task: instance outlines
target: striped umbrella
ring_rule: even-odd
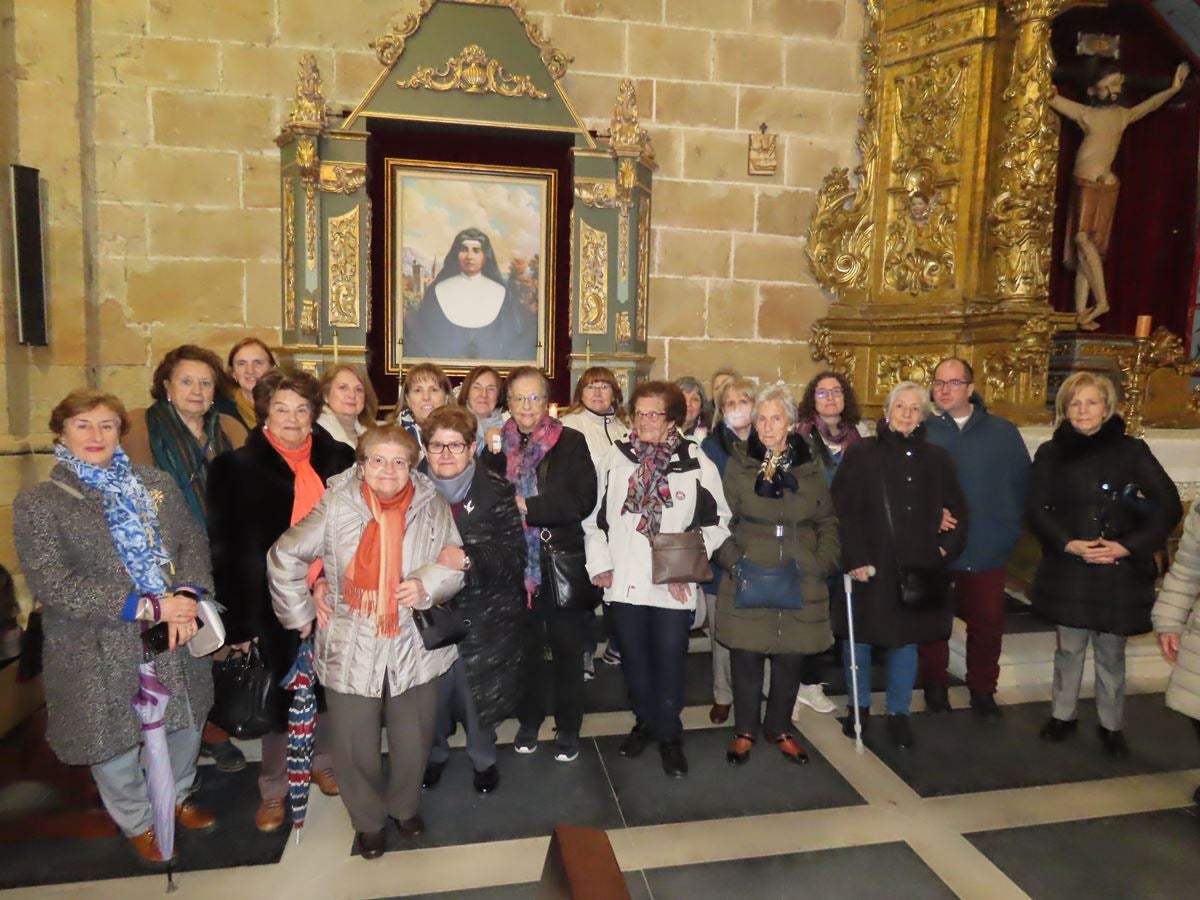
[[[175,837],[176,789],[166,738],[165,712],[172,693],[158,677],[153,662],[139,664],[138,690],[132,700],[132,704],[142,722],[147,789],[154,817],[154,834],[159,851],[164,860],[170,861],[173,857]],[[168,861],[168,882],[171,882],[170,866]]]
[[[313,647],[311,638],[303,641],[294,664],[280,686],[293,693],[288,715],[288,730],[287,772],[292,820],[298,843],[305,820],[310,790],[315,721],[317,710],[313,661]]]

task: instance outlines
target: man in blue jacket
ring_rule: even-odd
[[[952,356],[941,361],[935,370],[931,391],[937,414],[926,421],[928,439],[951,453],[966,500],[971,523],[965,552],[953,562],[956,614],[967,623],[966,664],[972,709],[982,717],[1001,715],[995,699],[1004,622],[1004,590],[1008,561],[1021,530],[1030,466],[1029,454],[1018,430],[1011,422],[990,413],[974,389],[972,367],[964,360]],[[948,711],[948,640],[920,646],[920,668],[929,711]]]

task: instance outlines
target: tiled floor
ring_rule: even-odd
[[[314,793],[302,842],[288,841],[280,863],[190,872],[177,875],[180,900],[227,895],[310,898],[440,897],[485,900],[534,897],[553,823],[562,822],[606,828],[633,898],[835,898],[1040,898],[1190,896],[1200,879],[1200,825],[1190,799],[1200,775],[1200,745],[1187,722],[1164,709],[1160,693],[1129,697],[1127,730],[1134,755],[1128,763],[1114,763],[1099,756],[1089,702],[1081,710],[1081,730],[1068,745],[1048,748],[1035,734],[1046,713],[1043,692],[1001,691],[1004,719],[981,722],[965,709],[938,715],[914,714],[918,746],[903,754],[886,745],[877,718],[862,754],[842,734],[835,718],[806,711],[798,723],[813,760],[805,767],[790,765],[762,741],[744,768],[728,768],[723,759],[730,728],[711,728],[703,702],[684,711],[691,775],[680,782],[665,778],[653,746],[638,760],[621,759],[615,751],[632,718],[615,708],[610,669],[590,702],[580,760],[568,766],[552,762],[545,746],[531,756],[516,756],[507,745],[501,752],[502,782],[498,793],[480,798],[471,788],[469,765],[460,751],[422,807],[429,831],[416,843],[393,834],[391,852],[376,862],[351,855],[352,830],[341,802]],[[150,898],[162,895],[162,875],[14,890],[4,897]],[[694,653],[689,699],[695,704],[707,673],[705,654]],[[965,689],[951,691],[956,707],[965,705]],[[513,722],[501,728],[501,741],[512,741]]]

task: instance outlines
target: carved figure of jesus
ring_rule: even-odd
[[[1190,70],[1187,63],[1178,65],[1170,87],[1129,108],[1119,105],[1125,77],[1119,70],[1111,69],[1102,73],[1088,89],[1089,104],[1081,104],[1054,94],[1048,103],[1055,111],[1079,125],[1084,136],[1074,164],[1064,263],[1069,268],[1076,270],[1074,297],[1079,328],[1093,331],[1100,326],[1095,320],[1110,309],[1104,280],[1103,261],[1107,253],[1120,184],[1111,167],[1127,127],[1162,106],[1181,89]],[[1095,306],[1088,307],[1089,294],[1095,297]]]

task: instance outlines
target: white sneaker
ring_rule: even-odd
[[[807,685],[803,684],[799,687],[793,712],[793,718],[797,717],[802,704],[810,708],[817,713],[826,714],[834,713],[837,709],[836,705],[826,697],[822,684]]]

